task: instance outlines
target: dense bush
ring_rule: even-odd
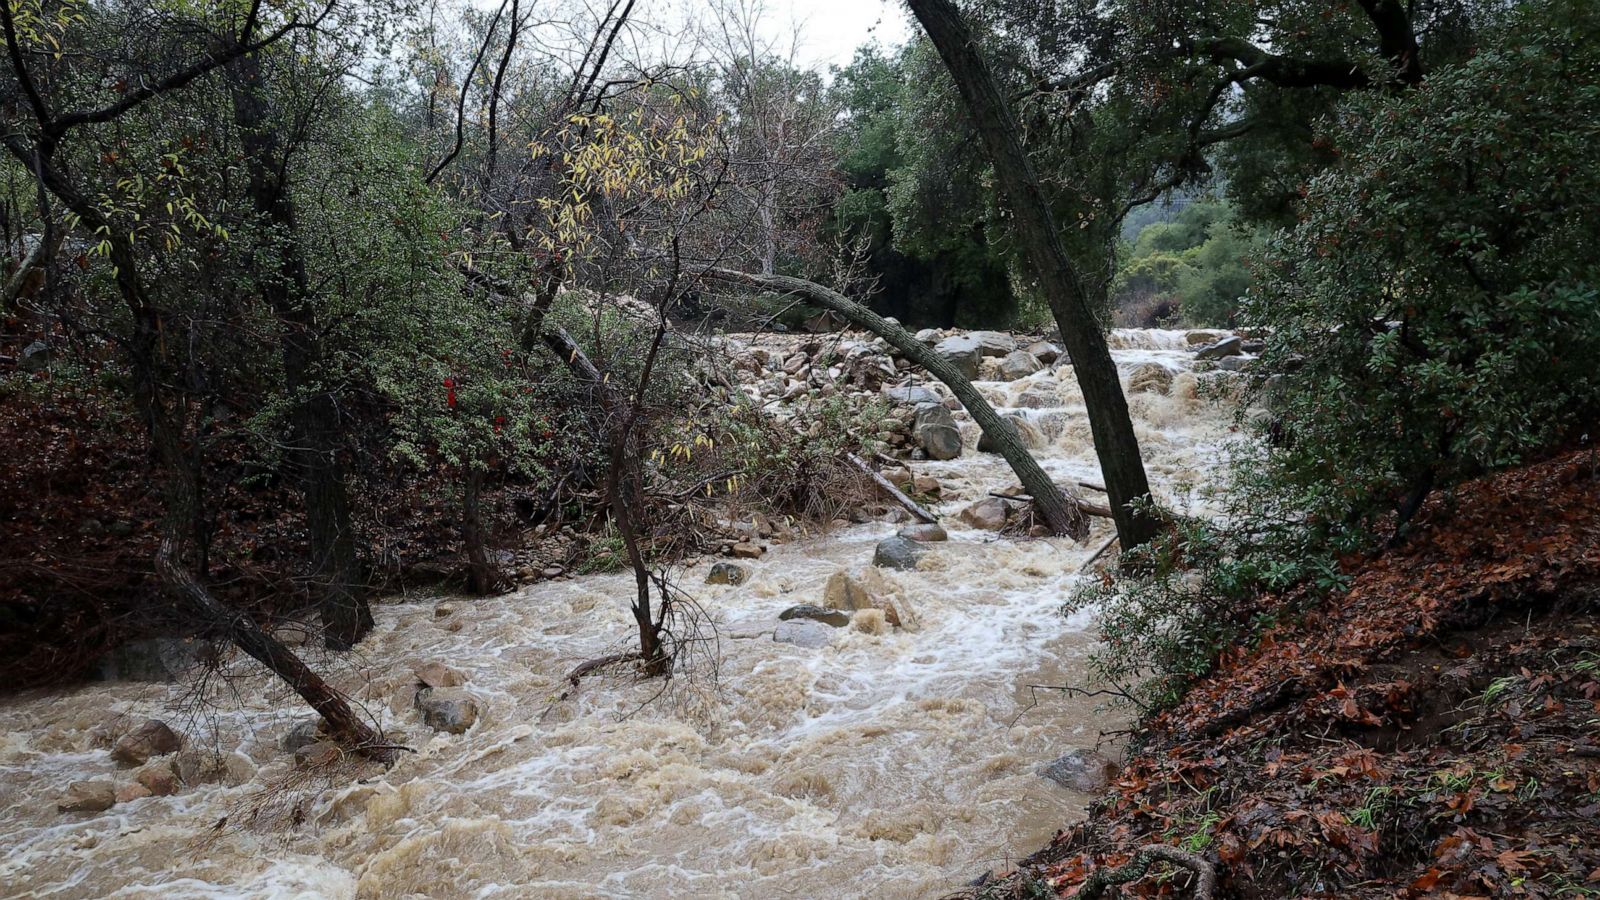
[[[1208,524],[1183,520],[1163,539],[1124,560],[1139,575],[1090,585],[1068,607],[1100,606],[1106,643],[1094,664],[1146,709],[1171,702],[1230,645],[1260,632],[1263,592],[1309,599],[1343,584],[1335,558],[1396,536],[1427,494],[1491,469],[1513,465],[1589,430],[1600,407],[1600,256],[1600,220],[1592,212],[1600,185],[1600,16],[1587,4],[1559,2],[1526,7],[1471,60],[1437,71],[1417,90],[1356,95],[1340,108],[1323,139],[1342,160],[1308,185],[1297,226],[1271,240],[1259,282],[1246,299],[1242,319],[1270,336],[1260,366],[1274,375],[1253,387],[1226,487],[1212,498],[1220,514]]]
[[[1260,240],[1255,231],[1237,220],[1231,207],[1214,201],[1196,201],[1168,220],[1149,223],[1140,228],[1123,254],[1111,288],[1112,302],[1121,324],[1132,327],[1152,327],[1170,325],[1222,326],[1235,324],[1239,305],[1252,281],[1248,261],[1260,250]]]

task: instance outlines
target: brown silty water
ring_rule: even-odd
[[[771,640],[778,613],[790,605],[819,601],[833,571],[862,572],[890,524],[868,524],[772,548],[741,586],[700,585],[712,559],[692,564],[680,577],[719,626],[721,678],[676,679],[670,695],[620,674],[592,679],[563,701],[564,675],[576,663],[626,647],[631,577],[584,576],[483,600],[404,595],[378,607],[378,627],[353,656],[321,662],[402,742],[416,748],[389,770],[366,769],[321,783],[299,783],[278,738],[308,711],[245,659],[209,690],[220,702],[201,716],[184,716],[193,685],[102,684],[11,698],[0,710],[0,897],[208,897],[934,897],[1038,848],[1092,800],[1037,775],[1040,765],[1123,724],[1117,713],[1029,685],[1084,685],[1091,616],[1058,613],[1086,559],[1111,533],[1098,521],[1089,540],[1012,540],[958,526],[911,571],[869,576],[922,621],[919,631],[840,629],[832,646],[812,650]],[[1114,353],[1125,376],[1137,364],[1156,361],[1179,373],[1170,394],[1129,395],[1150,475],[1163,499],[1183,506],[1187,484],[1205,481],[1219,463],[1226,416],[1197,397],[1183,332],[1115,332]],[[94,742],[95,727],[153,717],[183,726],[194,742],[221,750],[230,774],[220,782],[122,803],[103,813],[59,813],[55,801],[72,780],[129,779]],[[1031,391],[1026,413],[1051,440],[1037,456],[1057,479],[1099,480],[1080,396],[1066,369],[980,387],[1005,412]],[[483,708],[479,723],[457,737],[420,725],[411,707],[413,666],[435,660],[458,669]],[[959,460],[913,464],[945,482],[945,515],[1015,481],[999,457],[975,453],[976,429],[959,413],[967,445]]]

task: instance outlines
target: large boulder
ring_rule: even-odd
[[[895,403],[916,406],[924,404],[940,404],[943,400],[934,392],[923,385],[906,385],[897,387],[885,387],[882,392],[887,399]]]
[[[169,765],[162,764],[150,766],[140,771],[136,777],[136,782],[144,787],[154,796],[167,796],[178,793],[179,787],[179,782],[176,774]]]
[[[917,446],[921,448],[931,460],[947,460],[959,458],[962,448],[961,436],[950,410],[941,404],[923,404],[917,408],[912,431]]]
[[[435,689],[423,688],[416,694],[416,706],[420,713],[423,723],[436,730],[460,735],[473,725],[479,717],[479,708],[477,700],[465,691],[458,688]]]
[[[780,621],[787,621],[795,619],[805,619],[821,622],[833,627],[843,627],[850,623],[850,613],[841,609],[832,609],[809,604],[803,604],[786,608],[779,616]]]
[[[785,643],[807,648],[815,649],[825,647],[834,642],[835,630],[832,626],[813,620],[801,618],[796,618],[780,622],[774,630],[773,641],[780,643]]]
[[[1039,774],[1067,788],[1085,793],[1097,794],[1107,789],[1118,772],[1118,766],[1110,760],[1090,750],[1074,749],[1040,768]]]
[[[1230,336],[1200,349],[1196,354],[1196,360],[1219,360],[1227,357],[1239,355],[1243,352],[1242,339],[1237,336]]]
[[[1002,417],[1002,423],[1011,430],[1025,449],[1034,450],[1042,448],[1046,442],[1044,436],[1027,418],[1013,413]],[[999,447],[987,431],[980,436],[977,448],[980,452],[999,453]]]
[[[1062,350],[1055,344],[1048,341],[1041,341],[1031,344],[1025,348],[1027,352],[1034,356],[1042,363],[1049,365],[1056,363],[1062,357]]]
[[[875,550],[873,561],[874,566],[899,570],[914,570],[921,556],[927,552],[928,548],[914,540],[899,536],[894,536],[879,542]]]
[[[43,341],[35,341],[25,347],[18,362],[18,367],[22,372],[35,373],[43,370],[49,366],[54,354],[51,347]]]
[[[1017,350],[1017,342],[1011,335],[999,332],[989,331],[976,331],[969,334],[970,339],[977,343],[982,356],[989,357],[1003,357]]]
[[[1008,354],[999,361],[999,374],[1003,380],[1012,381],[1022,379],[1042,370],[1044,366],[1040,359],[1025,351],[1018,350]]]
[[[954,336],[943,340],[934,346],[933,351],[952,365],[969,380],[978,377],[980,360],[983,354],[980,343],[971,336]]]
[[[111,751],[111,757],[121,765],[131,767],[144,765],[151,757],[164,755],[178,751],[183,743],[181,737],[162,721],[149,720],[117,741]]]
[[[100,812],[111,808],[116,802],[116,787],[111,781],[95,780],[93,781],[78,781],[70,783],[62,796],[57,802],[57,809],[61,812]]]
[[[1139,364],[1131,373],[1129,379],[1129,393],[1146,393],[1167,394],[1170,390],[1175,374],[1165,366],[1154,362]]]
[[[1011,505],[1002,499],[990,497],[977,502],[960,512],[959,518],[973,527],[986,530],[998,531],[1004,528],[1011,513]]]
[[[711,568],[705,580],[705,584],[737,586],[744,583],[748,577],[748,571],[743,567],[732,562],[716,562]]]

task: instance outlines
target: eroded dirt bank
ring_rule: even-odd
[[[1142,846],[1165,843],[1195,852],[1217,869],[1219,897],[1572,897],[1600,894],[1600,513],[1600,483],[1594,451],[1584,450],[1474,483],[1429,503],[1422,530],[1401,547],[1373,561],[1348,561],[1354,580],[1350,593],[1269,633],[1260,646],[1231,660],[1151,726],[1147,745],[1085,821],[1066,832],[1011,878],[978,892],[983,897],[1074,895],[1096,869],[1121,866]],[[1193,896],[1187,877],[1161,865],[1123,890],[1135,896]],[[1267,611],[1287,612],[1294,598],[1275,598]]]

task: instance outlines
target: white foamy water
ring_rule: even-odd
[[[847,627],[820,651],[772,641],[778,613],[790,605],[820,602],[826,577],[842,569],[860,576],[890,524],[864,525],[771,549],[740,587],[702,585],[712,559],[683,569],[680,580],[712,615],[720,633],[720,678],[677,679],[664,697],[661,682],[636,682],[620,673],[588,680],[566,700],[564,674],[579,662],[627,648],[632,576],[587,576],[481,600],[412,596],[386,602],[356,657],[321,661],[400,741],[417,749],[388,771],[365,769],[328,783],[300,784],[276,739],[308,712],[245,660],[211,693],[221,704],[198,718],[183,715],[190,687],[110,684],[14,697],[0,706],[0,897],[373,897],[926,897],[951,890],[982,872],[1037,849],[1091,800],[1037,776],[1039,765],[1121,723],[1090,701],[1031,691],[1029,685],[1086,684],[1082,661],[1090,645],[1088,617],[1064,618],[1057,612],[1087,558],[1112,532],[1103,521],[1083,546],[1064,539],[1012,540],[958,526],[955,512],[1016,480],[999,457],[973,452],[976,432],[961,413],[968,449],[959,460],[912,464],[944,480],[950,543],[934,545],[917,570],[866,575],[922,621],[920,631],[870,634]],[[1223,416],[1195,398],[1184,332],[1116,332],[1112,344],[1122,371],[1154,361],[1179,373],[1171,395],[1135,394],[1129,398],[1152,480],[1165,499],[1184,505],[1184,484],[1204,479],[1219,463]],[[128,802],[99,814],[57,813],[54,802],[71,780],[133,778],[92,745],[91,729],[119,719],[134,723],[162,717],[204,745],[249,757],[257,771],[235,764],[236,780]],[[1100,480],[1079,393],[1068,368],[980,388],[999,408],[1024,412],[1051,440],[1037,456],[1058,479]],[[437,735],[417,722],[411,707],[412,666],[432,660],[461,670],[485,712],[464,736]]]

